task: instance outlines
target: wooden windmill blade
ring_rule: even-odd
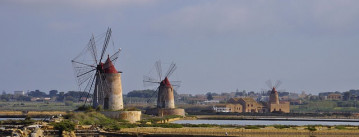
[[[177,68],[176,64],[172,62],[165,76],[166,77],[170,77]]]
[[[274,86],[276,89],[280,87],[279,86],[283,83],[279,80],[277,80],[275,85]]]
[[[266,84],[269,88],[270,89],[274,88],[273,87],[272,81],[270,80],[268,80],[265,82]]]
[[[104,33],[96,37],[92,35],[87,45],[83,51],[77,56],[72,60],[74,70],[75,78],[77,79],[78,85],[80,90],[89,93],[86,95],[86,102],[92,92],[93,94],[96,88],[100,89],[99,90],[99,98],[103,98],[109,91],[109,87],[107,82],[102,79],[102,74],[104,67],[102,61],[106,53],[108,53],[107,49],[109,42],[111,38],[112,32],[111,28],[108,28],[106,33]],[[113,53],[111,57],[109,57],[110,61],[117,61],[121,49]],[[103,42],[101,53],[99,57],[98,55],[97,47],[96,43],[104,41]],[[87,103],[85,102],[84,106]],[[83,96],[79,97],[82,98]]]
[[[162,80],[162,65],[160,60],[158,61],[156,61],[155,66],[158,76],[159,80]]]

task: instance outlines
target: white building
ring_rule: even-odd
[[[14,95],[25,95],[25,92],[23,91],[14,91]]]
[[[214,107],[213,105],[213,110],[216,112],[230,112],[230,108],[227,108],[226,105],[215,105]]]

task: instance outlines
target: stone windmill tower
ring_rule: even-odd
[[[281,85],[281,81],[276,81],[275,85],[273,86],[271,81],[270,80],[265,83],[272,89],[269,96],[269,102],[267,103],[272,104],[279,104],[279,98],[278,93],[276,89],[277,88]]]
[[[149,76],[144,76],[144,81],[143,79],[144,85],[148,85],[157,86],[157,88],[155,93],[157,97],[157,108],[175,108],[174,97],[174,87],[178,88],[179,87],[181,82],[179,81],[169,81],[169,78],[177,68],[176,64],[172,63],[171,64],[168,68],[167,72],[165,74],[163,78],[162,73],[162,65],[160,61],[158,61],[155,63],[156,73],[158,78],[157,79],[152,76],[148,75]]]
[[[153,85],[158,86],[156,90],[155,91],[154,95],[157,95],[157,104],[155,109],[150,110],[146,111],[150,114],[153,114],[162,116],[167,115],[183,115],[184,117],[184,110],[175,108],[174,91],[174,87],[177,88],[179,87],[181,82],[179,81],[170,81],[169,78],[173,73],[176,69],[176,64],[172,63],[171,64],[168,68],[168,69],[163,78],[162,73],[162,65],[160,61],[157,61],[155,64],[156,72],[158,79],[154,78],[151,76],[144,76],[144,80],[143,81],[145,85]]]
[[[158,93],[157,104],[157,108],[175,108],[174,98],[173,89],[173,88],[170,82],[166,76],[165,79],[160,82],[160,86],[158,88]]]
[[[276,81],[276,84],[273,86],[271,81],[266,81],[267,84],[271,89],[269,97],[268,106],[267,105],[268,109],[269,112],[282,113],[289,113],[290,111],[290,103],[288,102],[280,102],[278,93],[276,89],[281,85],[281,81]]]
[[[87,97],[84,106],[92,93],[92,107],[96,108],[101,105],[104,109],[119,110],[123,109],[122,85],[121,82],[121,72],[116,69],[113,63],[118,59],[118,56],[121,50],[119,50],[113,53],[110,57],[107,50],[107,48],[110,42],[112,30],[108,28],[104,41],[100,38],[104,36],[94,37],[93,35],[83,52],[75,58],[72,61],[73,66],[77,80],[80,90],[88,92],[87,94],[82,96]],[[98,57],[96,42],[103,41],[102,49]],[[104,58],[107,53],[108,55],[106,61],[103,63]]]

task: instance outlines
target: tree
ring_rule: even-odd
[[[156,90],[152,90],[146,89],[148,90],[136,90],[130,91],[127,95],[127,97],[134,97],[145,98],[149,98],[154,97],[155,91]]]
[[[47,94],[38,90],[34,90],[36,91],[30,91],[28,94],[28,96],[35,97],[46,97],[47,95]]]
[[[50,91],[49,92],[49,96],[52,97],[57,96],[58,91],[56,90],[52,90]]]
[[[60,92],[57,98],[56,97],[56,101],[63,102],[64,98],[64,92]]]
[[[211,92],[209,92],[205,95],[207,95],[207,100],[213,100],[213,97]]]

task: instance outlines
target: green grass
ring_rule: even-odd
[[[70,106],[66,106],[64,102],[24,102],[0,102],[0,110],[20,111],[65,111],[74,110],[79,106],[84,104],[82,103],[74,103],[71,105]]]
[[[315,125],[308,125],[307,128],[304,128],[310,131],[316,131],[317,130]]]
[[[292,126],[286,125],[273,125],[274,128],[279,129],[290,128]]]
[[[100,113],[93,111],[92,112],[88,111],[89,112],[83,112],[71,113],[67,116],[65,117],[73,121],[78,121],[80,125],[97,125],[102,127],[105,129],[114,130],[118,130],[122,128],[133,128],[138,126],[135,124],[131,124],[126,122],[128,121],[121,120],[117,120],[109,118]]]
[[[258,129],[263,128],[266,126],[258,125],[247,125],[243,128],[248,129]]]
[[[335,129],[343,130],[347,129],[346,126],[342,125],[337,125],[339,126],[335,126]]]
[[[59,130],[60,132],[65,131],[73,131],[75,129],[75,125],[72,121],[68,120],[63,120],[63,121],[56,123],[52,123],[52,126],[53,124],[55,130]]]

